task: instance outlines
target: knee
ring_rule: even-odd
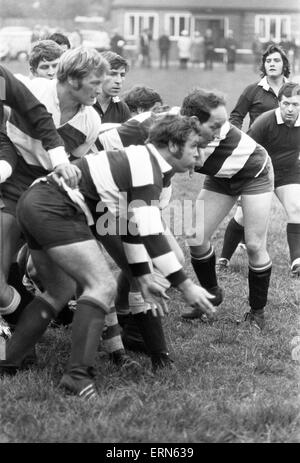
[[[288,208],[287,211],[288,222],[295,223],[300,223],[300,203],[291,203]]]
[[[113,276],[114,275],[109,275],[103,276],[102,274],[102,277],[100,281],[98,279],[96,287],[95,285],[93,291],[94,293],[95,291],[97,299],[101,300],[108,305],[110,305],[114,299],[117,292],[117,283]]]
[[[264,247],[263,240],[258,238],[252,239],[254,238],[247,240],[246,241],[246,245],[247,251],[249,256],[254,256],[258,254],[262,251]]]

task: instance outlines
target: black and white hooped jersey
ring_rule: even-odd
[[[92,106],[81,106],[78,112],[65,124],[60,125],[61,114],[57,92],[57,79],[51,80],[43,78],[38,78],[30,79],[23,76],[18,76],[40,102],[44,104],[47,110],[52,116],[56,128],[64,143],[66,152],[73,157],[80,157],[90,152],[96,152],[97,150],[95,143],[101,127],[101,119]],[[53,167],[38,134],[32,127],[24,117],[17,112],[12,110],[7,123],[7,133],[14,144],[18,153],[23,159],[28,166],[37,167],[40,173],[40,166],[46,171],[51,171]]]
[[[248,135],[228,122],[226,122],[221,129],[220,137],[215,139],[204,149],[206,159],[202,167],[195,167],[197,172],[220,178],[247,179],[257,177],[262,171],[266,165],[268,158],[268,154],[266,150]]]
[[[94,213],[96,204],[100,199],[114,217],[120,220],[120,224],[126,224],[124,232],[119,230],[123,243],[126,255],[134,276],[139,276],[149,272],[149,256],[153,263],[172,284],[176,286],[187,278],[175,254],[171,249],[165,235],[159,205],[160,194],[165,182],[169,182],[172,175],[172,169],[151,143],[144,146],[132,145],[122,150],[102,151],[96,155],[90,154],[75,162],[82,171],[82,178],[80,184],[80,190],[89,206],[93,208],[92,213]],[[98,223],[96,227],[99,234]]]
[[[148,137],[150,128],[155,121],[157,117],[156,115],[149,111],[138,114],[124,123],[112,128],[110,124],[103,124],[101,129],[102,133],[98,136],[98,148],[99,146],[99,141],[101,144],[100,149],[108,150],[117,149],[121,150],[131,145],[143,145],[146,141]],[[166,207],[169,203],[172,193],[171,183],[164,185],[160,199],[160,208],[162,209]],[[108,130],[105,129],[107,125]]]
[[[46,155],[47,161],[51,168],[60,163],[66,162],[67,158],[64,148],[64,144],[56,129],[52,118],[42,102],[34,95],[26,85],[18,79],[8,70],[4,67],[0,65],[0,126],[4,117],[3,105],[5,105],[8,112],[12,112],[19,120],[23,120],[26,127],[26,136],[30,133],[37,144],[39,144]],[[15,146],[14,140],[11,133],[8,130],[8,134]],[[1,129],[5,132],[6,128],[4,127]],[[7,159],[8,164],[11,161]]]

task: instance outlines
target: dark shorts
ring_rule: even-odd
[[[274,170],[275,182],[275,188],[277,188],[281,186],[292,184],[300,184],[300,161],[299,161],[292,167],[287,168],[277,169]]]
[[[94,238],[87,223],[85,215],[79,206],[73,203],[66,193],[60,190],[56,185],[47,183],[37,183],[23,194],[20,199],[17,206],[17,220],[30,249],[38,250],[90,240]]]
[[[249,179],[220,178],[207,175],[205,178],[203,185],[203,189],[230,196],[251,195],[256,195],[274,191],[274,175],[272,163],[270,158],[268,158],[267,164],[261,173],[256,177]]]

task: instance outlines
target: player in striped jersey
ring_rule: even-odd
[[[76,162],[82,173],[79,190],[72,190],[58,180],[59,186],[51,175],[35,184],[24,193],[18,204],[18,219],[31,251],[34,262],[46,292],[33,300],[24,311],[13,335],[6,345],[6,359],[0,362],[0,371],[13,373],[19,369],[26,354],[42,335],[54,314],[58,312],[74,292],[74,284],[78,285],[82,292],[78,300],[73,322],[71,355],[68,368],[61,381],[61,385],[79,396],[88,399],[97,396],[92,371],[100,333],[103,328],[104,318],[114,297],[115,286],[109,269],[88,225],[98,206],[99,199],[107,207],[114,217],[120,219],[125,226],[120,229],[115,239],[122,240],[128,265],[127,269],[138,281],[145,300],[153,304],[153,296],[166,297],[163,288],[153,281],[149,264],[149,258],[171,284],[181,291],[187,303],[213,319],[216,310],[209,301],[210,296],[205,289],[196,285],[188,278],[165,238],[158,202],[165,175],[185,172],[193,167],[199,156],[198,145],[201,133],[201,127],[196,118],[177,116],[166,116],[151,128],[147,146],[132,146],[122,151],[113,151],[87,155]],[[161,305],[155,300],[153,311],[167,310],[161,300]],[[141,318],[144,313],[136,313],[134,317]]]
[[[0,65],[0,125],[2,125],[3,111],[3,105],[10,107],[20,117],[26,119],[28,130],[35,134],[35,141],[42,146],[50,169],[56,169],[72,187],[77,184],[79,170],[74,166],[70,165],[62,140],[57,132],[51,116],[47,111],[44,105],[17,79],[4,67]],[[17,291],[6,282],[11,260],[15,252],[19,234],[15,219],[10,210],[11,204],[6,195],[6,185],[12,183],[15,189],[20,192],[16,183],[11,181],[18,169],[19,158],[14,143],[10,142],[3,127],[1,133],[1,158],[0,162],[1,198],[0,217],[1,221],[0,238],[1,259],[0,272],[0,314],[12,313],[17,308],[20,301],[20,297]]]
[[[126,146],[144,144],[148,136],[150,128],[156,120],[158,116],[156,112],[160,112],[159,104],[161,100],[160,96],[151,89],[144,87],[134,87],[125,97],[136,113],[130,120],[117,127],[105,131],[105,123],[99,138],[103,148],[107,150],[112,149],[121,149]],[[119,320],[123,330],[122,336],[125,347],[133,350],[147,352],[152,351],[149,347],[150,343],[155,344],[157,350],[166,351],[167,347],[164,338],[163,329],[158,318],[151,317],[151,312],[148,313],[148,321],[144,325],[141,336],[141,329],[137,327],[134,318],[130,314],[135,311],[137,307],[147,307],[140,295],[132,287],[131,292],[126,272],[121,272],[118,279],[118,289],[115,303]],[[168,205],[171,195],[171,179],[166,176],[160,198],[160,208],[162,209]],[[175,239],[169,234],[170,245],[176,253],[178,259],[182,262],[184,261],[183,253]],[[199,106],[194,109],[194,115],[198,118],[201,123],[206,121],[210,115]],[[110,244],[111,237],[102,237],[102,242],[109,252],[113,252],[117,259],[118,252],[115,252],[117,248],[115,244]],[[201,142],[200,145],[205,146],[212,138],[212,131],[206,129],[205,134],[202,126]],[[178,114],[181,108],[177,107],[171,109],[171,113]],[[155,325],[156,339],[151,334],[154,330],[151,325]],[[146,336],[148,340],[148,346],[146,346],[144,340]],[[156,277],[161,278],[158,273],[155,273]],[[218,302],[217,299],[213,303]]]
[[[290,73],[290,66],[288,58],[283,49],[277,45],[271,44],[264,52],[262,56],[261,73],[263,78],[259,81],[246,87],[239,99],[235,107],[230,114],[229,121],[234,125],[241,129],[245,117],[249,112],[250,126],[260,114],[278,107],[278,95],[281,88],[286,83]],[[218,271],[228,268],[230,260],[239,243],[244,240],[243,215],[239,200],[238,199],[236,213],[229,222],[225,231],[222,252],[217,264]]]
[[[195,171],[206,174],[203,187],[197,199],[204,202],[204,215],[203,234],[195,230],[191,234],[189,241],[192,265],[201,284],[213,294],[219,295],[221,300],[222,296],[217,280],[215,268],[215,254],[210,241],[212,235],[219,224],[227,216],[240,194],[245,221],[245,239],[249,261],[249,273],[248,278],[250,311],[247,315],[247,319],[256,326],[262,329],[265,323],[264,318],[264,308],[267,302],[267,296],[271,271],[271,261],[266,248],[266,239],[268,222],[274,186],[274,175],[271,161],[266,150],[246,134],[228,122],[225,100],[221,95],[201,89],[196,89],[185,98],[181,109],[182,113],[189,116],[194,113],[194,108],[198,106],[207,109],[210,113],[210,118],[203,124],[214,130],[219,129],[219,135],[205,148],[205,162]],[[200,318],[198,312],[194,309],[183,314],[184,319]]]

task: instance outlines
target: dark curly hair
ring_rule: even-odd
[[[290,73],[290,64],[287,56],[284,50],[278,45],[270,44],[264,52],[262,56],[262,60],[260,69],[261,75],[263,78],[266,74],[265,65],[266,60],[269,55],[277,52],[281,55],[283,63],[283,70],[282,74],[287,78],[289,77]]]
[[[181,114],[187,116],[196,116],[201,123],[205,123],[209,119],[211,110],[216,108],[221,105],[225,105],[226,104],[224,96],[220,92],[207,90],[200,88],[195,88],[185,97],[182,103],[181,108]]]
[[[136,85],[127,91],[123,97],[123,101],[127,104],[131,112],[136,112],[138,108],[142,108],[143,111],[147,111],[153,107],[155,103],[162,103],[162,99],[160,95],[153,89],[149,87],[141,85]]]
[[[153,124],[150,128],[147,143],[151,143],[160,148],[168,146],[169,141],[181,147],[183,147],[187,140],[191,132],[195,132],[199,135],[201,135],[201,126],[197,118],[198,117],[190,117],[178,115],[173,115],[168,114],[157,116]]]

